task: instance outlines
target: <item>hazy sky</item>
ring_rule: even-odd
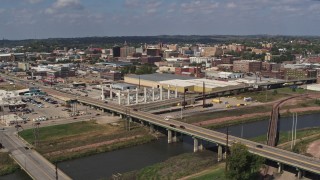
[[[320,0],[0,0],[0,38],[11,39],[62,37],[105,36],[160,35],[178,35],[176,34],[187,35],[191,34],[198,35],[229,34],[236,35],[260,34],[285,35],[320,35]]]

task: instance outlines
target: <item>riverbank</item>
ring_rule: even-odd
[[[177,179],[199,172],[209,168],[215,165],[217,161],[216,154],[211,151],[205,151],[196,153],[186,153],[172,157],[167,160],[166,161],[149,166],[142,169],[122,174],[121,179],[125,180],[138,179],[136,180],[142,179],[140,180],[147,179]]]
[[[251,122],[264,120],[269,118],[271,112],[272,104],[264,105],[243,107],[226,111],[215,112],[197,115],[198,116],[192,116],[187,119],[187,121],[195,125],[205,127],[210,129],[214,129],[228,126]],[[306,114],[310,114],[320,112],[320,107],[316,100],[305,99],[303,100],[298,100],[291,101],[286,105],[282,106],[280,111],[281,117],[286,117],[291,115],[291,113],[296,112],[300,115]]]
[[[139,126],[133,126],[130,131],[125,130],[124,125],[121,123],[112,125],[110,124],[99,124],[94,121],[89,121],[85,122],[80,122],[54,126],[39,128],[39,139],[38,146],[34,148],[51,162],[59,162],[74,159],[91,155],[115,150],[128,147],[150,142],[156,139],[156,137],[152,135],[145,129]],[[34,138],[32,129],[19,132],[19,135],[31,144],[33,144]]]
[[[18,169],[19,169],[19,167],[10,156],[8,152],[0,152],[0,176],[7,175],[5,174],[10,174],[14,172]]]

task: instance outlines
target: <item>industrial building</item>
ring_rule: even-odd
[[[203,92],[203,90],[206,92],[211,92],[217,89],[217,88],[221,88],[229,86],[235,86],[240,84],[234,81],[222,81],[206,79],[201,79],[183,80],[175,79],[173,80],[161,81],[160,83],[163,88],[166,89],[170,88],[170,90],[175,90],[176,87],[178,91],[179,92],[183,93],[185,88],[186,89],[190,92]]]
[[[170,74],[164,74],[154,73],[154,74],[136,75],[134,74],[125,76],[124,78],[124,82],[131,84],[134,84],[149,87],[159,87],[160,85],[159,81],[163,81],[177,79],[186,80],[191,79],[195,79],[195,78],[187,76],[176,75]]]
[[[210,92],[216,89],[217,88],[239,85],[240,84],[234,81],[223,81],[204,79],[197,79],[192,77],[186,76],[182,76],[170,74],[159,74],[155,73],[157,74],[137,75],[129,75],[124,77],[124,81],[127,83],[150,87],[154,87],[158,88],[161,87],[165,89],[175,90],[177,88],[178,92],[183,93],[184,89],[188,89],[189,92],[202,92],[203,90],[203,84],[205,84],[205,92]]]

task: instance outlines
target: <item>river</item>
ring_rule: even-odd
[[[193,151],[192,139],[189,137],[184,137],[184,143],[178,143],[168,144],[166,137],[150,143],[106,153],[99,154],[91,156],[68,161],[63,162],[58,165],[60,169],[61,169],[74,179],[99,179],[109,177],[113,174],[135,170],[163,161],[171,157],[176,155]],[[266,134],[268,125],[268,120],[240,124],[229,127],[229,134],[240,137],[242,133],[244,138],[250,138]],[[300,129],[320,126],[320,113],[305,115],[298,116],[297,129]],[[285,117],[280,119],[280,127],[281,131],[287,131],[291,130],[292,124],[292,117]],[[6,176],[0,177],[0,179],[9,180],[24,180],[25,176],[21,173],[16,173]],[[221,128],[217,130],[221,132],[226,132],[226,128]]]

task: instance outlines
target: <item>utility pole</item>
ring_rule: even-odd
[[[295,118],[295,132],[294,143],[294,147],[296,143],[297,129],[297,113],[294,115],[296,115]]]
[[[183,103],[183,107],[185,110],[186,102],[185,98],[186,92],[187,90],[188,92],[188,89],[184,89]]]
[[[241,138],[243,138],[243,121],[242,121],[241,134]]]
[[[205,108],[205,100],[206,102],[205,95],[205,82],[203,80],[203,108]]]
[[[39,122],[35,122],[33,125],[33,129],[34,141],[34,146],[37,147],[39,142],[38,143],[39,139],[39,127],[40,123]]]
[[[266,86],[266,102],[267,100],[267,94],[268,86]]]
[[[139,76],[139,90],[140,88],[140,74]]]
[[[56,176],[56,180],[58,180],[58,172],[57,161],[55,164],[55,170]]]
[[[227,161],[228,153],[228,148],[229,150],[228,145],[228,138],[229,134],[228,127],[226,129],[226,136],[227,134],[226,139],[226,147],[225,152],[226,150],[225,155],[226,153],[226,159],[225,172],[227,172],[228,168],[228,159]]]
[[[293,145],[294,131],[294,127],[295,117],[293,112],[293,118],[292,125],[292,129],[291,133],[292,131],[291,136],[291,151],[293,149]]]

